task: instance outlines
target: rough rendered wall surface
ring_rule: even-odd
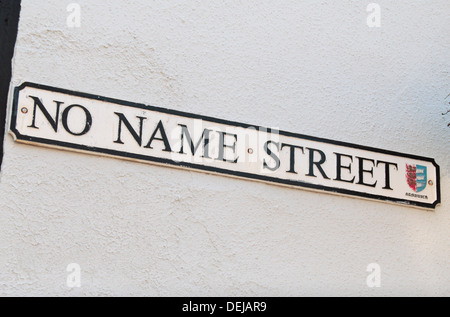
[[[450,231],[449,168],[450,114],[442,116],[449,108],[449,0],[421,1],[381,1],[381,28],[369,28],[366,23],[368,1],[217,1],[81,0],[81,28],[69,28],[66,24],[68,0],[23,0],[13,68],[13,86],[28,81],[246,123],[434,158],[441,167],[442,203],[434,212],[385,203],[281,187],[262,183],[14,143],[11,135],[5,135],[5,154],[1,173],[0,194],[0,295],[127,295],[176,296],[205,295],[222,296],[381,295],[450,295]],[[67,288],[67,264],[78,263],[81,267],[81,288]],[[381,265],[381,288],[369,288],[366,284],[368,263]]]

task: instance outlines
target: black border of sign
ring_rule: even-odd
[[[440,183],[440,169],[434,159],[392,151],[385,150],[359,145],[283,131],[276,131],[281,135],[358,149],[384,154],[430,162],[436,167],[436,182],[437,198],[434,203],[425,203],[379,195],[358,192],[350,190],[319,185],[296,181],[287,180],[266,176],[217,168],[190,163],[178,162],[167,159],[130,153],[63,142],[21,135],[15,127],[17,118],[19,92],[26,87],[35,88],[80,97],[102,101],[137,108],[169,114],[190,118],[208,121],[216,123],[246,128],[264,129],[270,132],[270,129],[257,126],[189,113],[136,103],[90,94],[67,90],[29,82],[25,82],[14,89],[14,98],[10,129],[17,139],[25,141],[33,142],[90,152],[95,152],[118,157],[122,157],[195,169],[220,174],[225,174],[246,179],[252,179],[296,187],[300,187],[346,195],[391,202],[403,204],[405,206],[415,206],[425,208],[434,208],[441,202]]]

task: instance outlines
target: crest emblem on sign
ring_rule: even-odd
[[[406,177],[408,185],[416,192],[420,192],[424,190],[426,188],[427,182],[427,167],[420,165],[412,165],[406,164]]]

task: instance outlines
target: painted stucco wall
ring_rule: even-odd
[[[441,115],[449,109],[449,0],[421,1],[378,1],[381,7],[381,28],[370,28],[366,23],[368,1],[127,1],[112,0],[81,1],[81,27],[70,28],[66,25],[68,0],[22,0],[22,9],[14,61],[12,87],[26,81],[132,101],[325,138],[435,158],[441,168],[442,204],[433,212],[397,205],[306,191],[207,174],[14,143],[12,136],[5,135],[5,153],[0,182],[0,295],[117,295],[184,296],[421,295],[450,295],[450,150],[450,115]],[[381,288],[368,288],[366,266],[372,262],[381,265]],[[81,268],[81,288],[67,288],[67,264],[78,263]]]

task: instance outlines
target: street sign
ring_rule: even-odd
[[[385,201],[424,208],[435,208],[440,201],[439,167],[433,159],[293,133],[156,107],[30,83],[25,83],[15,89],[14,100],[11,122],[11,132],[18,142],[54,147],[158,164],[173,167],[190,169],[282,185],[338,194]]]

